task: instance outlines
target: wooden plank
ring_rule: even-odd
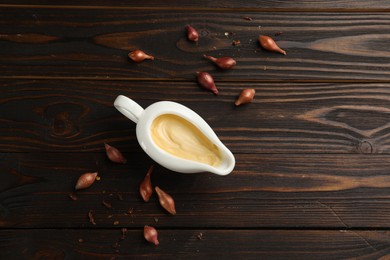
[[[227,259],[237,258],[242,259],[375,259],[387,259],[390,255],[390,233],[386,231],[362,231],[290,230],[159,230],[159,246],[156,247],[146,242],[143,238],[142,228],[132,230],[128,230],[125,239],[121,240],[121,233],[120,229],[103,230],[0,230],[0,258],[5,259],[37,259],[41,258],[62,259],[74,259],[147,258],[170,259],[185,258],[190,259],[199,258],[214,259],[218,258]],[[202,240],[197,238],[202,232]]]
[[[135,134],[135,124],[120,114],[112,105],[116,95],[123,94],[130,97],[144,107],[160,100],[170,100],[184,104],[200,114],[211,126],[226,145],[235,153],[390,153],[390,102],[390,83],[365,84],[273,83],[231,83],[217,82],[221,95],[216,96],[199,88],[195,82],[138,82],[116,81],[70,81],[48,80],[2,80],[0,102],[0,151],[7,152],[43,151],[78,152],[103,151],[102,142],[110,142],[125,151],[140,151]],[[257,91],[254,103],[236,108],[233,104],[241,89],[249,86]]]
[[[369,80],[381,80],[388,81],[390,73],[390,56],[387,48],[390,31],[390,13],[299,13],[271,12],[267,13],[243,12],[228,13],[203,11],[133,10],[37,8],[1,8],[0,13],[0,39],[2,45],[0,67],[3,77],[85,77],[103,79],[134,79],[157,78],[194,80],[196,71],[210,71],[216,80],[235,81],[248,80],[255,81],[286,80],[316,80],[321,81],[338,80],[362,81]],[[237,65],[233,70],[226,72],[219,71],[208,61],[202,57],[204,53],[216,56],[233,56],[237,61]],[[261,34],[271,35],[287,52],[287,56],[262,50],[257,42],[257,37]],[[128,52],[135,49],[142,49],[156,57],[155,61],[146,61],[140,64],[133,64],[127,57]],[[184,28],[187,23],[197,28],[200,34],[199,45],[187,41]],[[232,40],[240,40],[241,44],[232,47]],[[244,20],[244,16],[252,17],[252,21]],[[282,32],[280,36],[273,35]]]
[[[171,216],[162,209],[155,194],[148,203],[143,202],[138,191],[140,183],[152,162],[146,155],[141,153],[125,154],[128,159],[128,165],[116,165],[108,161],[104,153],[50,153],[46,154],[38,153],[0,154],[0,227],[5,228],[91,228],[95,226],[90,223],[87,216],[88,210],[93,210],[97,228],[116,228],[115,220],[126,227],[138,227],[158,220],[158,226],[168,228],[174,227],[205,228],[209,227],[232,228],[238,227],[249,228],[390,228],[390,193],[390,157],[382,155],[365,156],[361,155],[268,155],[236,154],[237,165],[232,174],[222,177],[208,173],[190,174],[173,173],[156,164],[152,177],[153,186],[158,186],[170,193],[175,199],[177,215]],[[98,171],[102,179],[87,190],[77,192],[78,201],[71,200],[68,196],[72,191],[76,181],[81,173]],[[113,208],[105,208],[103,201],[111,203]],[[118,193],[123,195],[123,201],[118,198]]]
[[[174,0],[166,0],[162,2],[155,0],[138,1],[114,0],[116,1],[100,0],[96,1],[86,0],[81,2],[73,0],[65,1],[59,1],[41,0],[38,5],[47,5],[51,7],[60,6],[68,6],[72,8],[80,6],[90,9],[103,8],[134,8],[173,9],[201,9],[227,10],[231,9],[240,10],[254,10],[258,11],[269,10],[308,10],[312,11],[319,10],[349,11],[358,10],[386,10],[390,9],[390,5],[388,1],[384,0],[375,0],[369,1],[357,0],[353,1],[343,0],[336,0],[331,2],[323,0],[300,0],[302,1],[274,0],[265,1],[259,0],[255,0],[240,2],[232,0],[215,1],[199,0],[197,1],[183,0],[179,3]],[[21,5],[31,5],[36,6],[37,2],[29,0],[3,0],[1,5],[5,6],[10,5],[14,6]]]

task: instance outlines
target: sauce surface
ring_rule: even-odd
[[[163,114],[154,119],[151,126],[151,136],[156,145],[167,152],[175,156],[185,159],[195,161],[213,166],[217,166],[221,164],[221,155],[218,147],[214,144],[195,126],[184,118],[171,114]]]

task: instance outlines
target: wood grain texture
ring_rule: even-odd
[[[293,230],[289,231],[281,230],[274,231],[266,230],[159,230],[160,245],[156,247],[146,242],[142,236],[142,229],[134,230],[129,230],[125,239],[121,240],[121,233],[120,229],[112,230],[6,230],[0,231],[0,258],[5,259],[40,259],[44,258],[57,259],[127,259],[131,258],[164,259],[197,259],[201,258],[214,259],[220,258],[225,259],[314,259],[388,259],[390,255],[390,233],[386,231],[314,231]],[[204,234],[202,241],[197,238],[200,233]]]
[[[185,174],[173,173],[156,164],[152,177],[152,185],[160,187],[172,195],[175,200],[177,215],[171,216],[162,209],[155,194],[148,203],[143,202],[138,191],[139,185],[149,167],[153,163],[144,152],[125,154],[128,160],[127,165],[116,165],[109,162],[104,153],[78,153],[74,154],[52,153],[1,154],[0,159],[0,205],[0,228],[115,228],[115,220],[128,227],[138,227],[151,222],[158,217],[158,226],[168,228],[238,228],[277,228],[390,228],[390,193],[389,156],[379,155],[366,156],[362,155],[262,155],[236,154],[236,167],[232,174],[225,177],[216,176],[209,173],[193,174]],[[88,189],[77,193],[78,201],[73,201],[68,197],[81,173],[98,171],[101,179]],[[89,223],[87,216],[89,209],[94,211],[96,226]],[[113,208],[108,209],[103,205],[103,201],[111,203]],[[122,200],[118,200],[117,193],[124,195]]]
[[[195,1],[187,0],[183,0],[179,3],[174,0],[157,1],[157,0],[134,1],[124,0],[117,0],[113,1],[103,0],[93,1],[89,0],[79,1],[73,0],[63,1],[41,0],[38,2],[30,0],[2,0],[0,4],[7,5],[24,5],[28,4],[36,6],[37,4],[42,5],[46,5],[52,7],[65,5],[71,8],[82,6],[89,9],[104,8],[108,9],[110,8],[115,9],[119,7],[124,8],[132,8],[173,9],[202,9],[212,9],[222,11],[233,11],[229,9],[242,10],[251,10],[262,11],[277,10],[294,11],[307,10],[314,11],[333,10],[337,11],[372,10],[376,11],[379,10],[386,11],[390,9],[390,5],[388,1],[384,0],[374,0],[370,1],[358,0],[351,1],[345,0],[336,0],[332,1],[320,0],[302,0],[298,1],[280,0],[256,0],[239,2],[232,0],[215,1],[201,0]]]
[[[2,45],[0,67],[3,77],[85,77],[103,79],[143,79],[148,78],[192,80],[196,71],[210,71],[217,81],[243,81],[296,80],[350,80],[354,81],[377,80],[388,81],[390,73],[390,57],[388,47],[390,35],[390,14],[386,12],[382,13],[297,13],[271,12],[267,13],[241,12],[232,13],[200,11],[134,10],[22,8],[2,8],[0,12],[0,40]],[[237,65],[233,70],[226,72],[219,71],[208,61],[201,57],[204,53],[216,56],[233,56],[237,61]],[[272,35],[278,44],[287,51],[287,56],[267,52],[261,49],[256,38],[261,34]],[[129,61],[126,54],[135,49],[142,49],[156,57],[155,61],[146,61],[137,65]],[[198,45],[186,40],[184,26],[191,23],[199,32],[200,38]],[[240,40],[241,44],[232,47],[232,40]],[[244,16],[253,17],[252,21],[244,20]],[[281,36],[273,36],[276,32],[282,32]]]
[[[390,84],[386,83],[381,84],[287,83],[231,83],[217,82],[220,92],[219,97],[203,90],[194,82],[138,82],[116,81],[70,81],[48,80],[1,80],[0,84],[2,93],[0,97],[0,150],[4,152],[44,151],[77,152],[103,151],[102,142],[110,142],[125,151],[139,151],[139,145],[135,136],[135,124],[120,114],[112,105],[117,95],[122,94],[130,97],[144,107],[160,100],[170,100],[184,104],[202,116],[216,132],[222,141],[235,153],[390,153]],[[253,103],[239,107],[234,107],[234,101],[245,86],[256,89],[256,96]]]

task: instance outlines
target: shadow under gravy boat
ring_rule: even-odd
[[[174,171],[184,173],[209,172],[219,175],[227,175],[232,171],[235,165],[235,158],[229,149],[222,143],[208,124],[196,113],[190,109],[178,103],[167,101],[161,101],[154,103],[145,109],[129,98],[119,94],[113,105],[124,115],[131,120],[136,123],[136,135],[139,143],[143,150],[155,161],[166,168]],[[152,135],[152,126],[154,126],[165,117],[174,121],[177,120],[192,129],[197,133],[195,140],[201,139],[200,143],[205,143],[213,149],[215,148],[216,154],[213,155],[219,158],[209,158],[218,160],[215,164],[207,162],[200,162],[203,160],[195,160],[184,158],[180,155],[175,155],[158,145]],[[169,140],[175,142],[180,147],[180,140]],[[162,127],[168,127],[162,122]],[[164,135],[166,129],[163,128],[162,131]],[[208,139],[202,141],[204,137]],[[194,144],[193,149],[197,149]],[[170,122],[165,123],[170,125]],[[190,149],[189,154],[192,154]]]

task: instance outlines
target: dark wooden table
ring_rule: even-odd
[[[390,2],[385,0],[331,1],[231,1],[127,1],[123,0],[63,1],[2,0],[0,8],[0,259],[156,258],[251,259],[390,259]],[[193,109],[205,119],[236,156],[236,169],[226,177],[205,173],[189,175],[175,173],[155,164],[152,181],[175,198],[177,215],[171,216],[162,209],[155,194],[147,204],[141,200],[138,187],[152,161],[139,146],[135,136],[135,124],[120,114],[112,105],[119,93],[131,97],[144,107],[160,100],[176,101]],[[68,198],[79,175],[98,170],[101,179],[88,189],[77,193],[78,201]],[[213,75],[220,91],[219,97],[198,87],[195,78],[196,71],[207,71]],[[230,71],[221,71],[203,58],[203,54],[234,57],[238,65]],[[257,42],[259,34],[271,35],[287,52],[286,56],[262,50]],[[104,152],[105,141],[123,151],[129,162],[125,165],[111,164]],[[254,88],[257,94],[253,103],[235,108],[233,103],[243,88]],[[126,55],[134,49],[141,49],[155,56],[156,60],[135,64]],[[157,248],[143,239],[143,225],[151,225],[158,229],[160,244]],[[193,25],[200,33],[199,45],[186,40],[185,24]],[[92,209],[96,225],[90,223],[87,215]],[[121,240],[122,228],[127,228],[127,235]],[[101,201],[111,202],[112,208],[105,207]],[[233,46],[231,42],[240,40],[240,44]]]

